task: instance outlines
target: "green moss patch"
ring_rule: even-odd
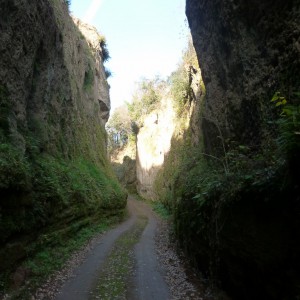
[[[28,274],[25,286],[13,291],[10,295],[11,299],[31,299],[32,295],[37,287],[41,285],[50,275],[64,267],[66,262],[74,252],[80,249],[92,238],[111,228],[114,224],[119,223],[124,217],[123,209],[114,215],[116,216],[102,216],[102,218],[96,219],[93,221],[89,219],[84,227],[82,222],[75,223],[71,226],[73,227],[72,234],[61,231],[59,232],[50,232],[44,235],[35,243],[31,245],[27,250],[30,251],[35,248],[40,249],[33,255],[24,261],[21,268],[25,270]],[[7,273],[2,276],[0,283],[3,289],[6,285],[6,290],[9,290],[9,274]],[[45,240],[52,240],[52,245],[41,247],[41,244],[45,243]],[[53,238],[56,238],[56,243],[53,242]]]

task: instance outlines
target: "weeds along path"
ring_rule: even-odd
[[[163,278],[162,271],[157,260],[155,249],[154,238],[157,221],[150,208],[146,203],[135,200],[131,195],[128,200],[128,209],[130,214],[130,218],[116,228],[106,233],[101,239],[97,245],[88,255],[84,263],[74,270],[74,275],[64,285],[55,299],[58,300],[83,300],[106,299],[170,299],[169,290]]]

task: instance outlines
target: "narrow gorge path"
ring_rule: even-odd
[[[129,219],[124,222],[114,229],[110,230],[101,238],[93,249],[88,254],[84,262],[74,270],[73,275],[70,279],[65,282],[55,299],[60,300],[114,299],[171,299],[169,289],[164,279],[164,272],[158,260],[155,248],[155,243],[154,238],[157,225],[157,219],[148,205],[135,199],[131,195],[128,200],[128,210],[130,215]]]

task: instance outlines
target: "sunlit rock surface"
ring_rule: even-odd
[[[90,48],[90,50],[95,60],[95,70],[94,83],[92,89],[92,95],[94,99],[94,106],[100,105],[100,116],[102,120],[102,124],[105,124],[109,118],[110,106],[109,87],[106,79],[105,70],[103,63],[102,54],[103,50],[100,43],[103,38],[99,33],[95,27],[81,21],[80,19],[73,17],[74,22],[84,36]]]
[[[141,127],[137,136],[137,165],[136,169],[137,175],[137,190],[144,198],[155,198],[155,191],[153,185],[157,172],[163,165],[165,156],[170,150],[172,136],[175,128],[175,114],[171,99],[166,98],[162,100],[161,107],[159,110],[153,112],[145,119],[143,127]]]
[[[107,157],[105,125],[110,110],[109,89],[105,74],[98,34],[95,29],[76,20],[81,33],[70,16],[65,0],[25,0],[21,1],[1,0],[0,5],[0,169],[0,276],[30,255],[29,249],[34,249],[33,243],[38,243],[42,232],[50,237],[49,242],[57,242],[54,234],[48,234],[48,230],[64,230],[66,238],[79,223],[85,224],[95,216],[100,217],[102,208],[110,209],[125,206],[126,194],[122,192],[110,167]]]

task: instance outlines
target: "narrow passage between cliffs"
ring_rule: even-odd
[[[157,225],[157,220],[151,209],[147,204],[136,200],[131,196],[128,200],[128,210],[130,215],[129,219],[104,235],[93,249],[87,256],[83,264],[82,264],[73,271],[73,275],[63,286],[56,296],[55,300],[114,299],[170,299],[170,294],[169,289],[164,279],[164,272],[158,261],[155,248],[154,236]]]

